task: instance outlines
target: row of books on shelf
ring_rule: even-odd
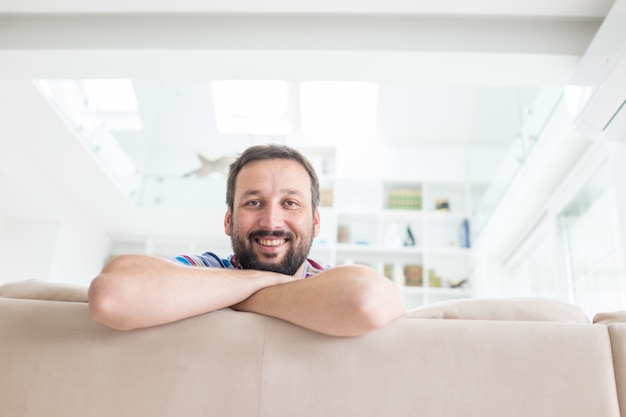
[[[422,193],[420,189],[394,189],[389,191],[387,207],[392,210],[422,210]]]
[[[393,210],[422,210],[422,194],[420,189],[393,189],[388,192],[387,208]],[[320,188],[320,207],[333,207],[334,201],[334,193],[332,188]]]
[[[445,287],[452,288],[463,288],[467,283],[467,279],[465,278],[457,280],[447,279],[438,274],[435,269],[429,269],[427,276],[424,276],[423,266],[420,264],[407,264],[403,266],[403,282],[405,286],[416,287],[423,287],[426,279],[429,288],[435,288]],[[383,273],[387,277],[393,280],[397,279],[394,275],[394,264],[385,264]]]
[[[388,193],[385,209],[394,210],[421,211],[423,208],[422,193],[421,189],[415,188],[391,189]],[[334,193],[332,188],[320,188],[320,207],[333,207],[334,201]],[[440,212],[449,212],[451,208],[448,198],[438,198],[431,209]]]

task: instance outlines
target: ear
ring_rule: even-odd
[[[313,216],[314,228],[314,237],[316,237],[319,235],[320,229],[320,214],[318,209],[316,208]]]
[[[230,226],[232,218],[232,213],[231,215],[230,209],[228,209],[224,217],[224,227],[225,233],[227,236],[231,236],[232,231]]]

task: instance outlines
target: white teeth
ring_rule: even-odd
[[[264,246],[270,246],[272,247],[281,245],[281,244],[285,243],[285,240],[266,240],[260,239],[259,238],[258,243]]]

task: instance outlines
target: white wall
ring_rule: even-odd
[[[53,262],[50,269],[49,278],[52,281],[88,284],[102,268],[109,245],[109,239],[93,224],[88,221],[65,221],[60,227],[57,238]]]
[[[0,283],[30,279],[87,284],[101,269],[108,242],[103,233],[85,222],[67,219],[60,220],[36,218],[5,218],[1,220],[4,227],[0,230]]]
[[[5,218],[3,222],[4,226],[0,238],[0,282],[7,282],[34,278],[48,280],[51,267],[54,257],[59,228],[59,222],[48,219]]]
[[[87,173],[80,169],[73,171],[73,175],[66,175],[71,164],[71,144],[78,145],[66,127],[36,92],[31,82],[25,81],[0,82],[0,114],[5,115],[0,126],[0,282],[4,282],[34,278],[38,279],[82,283],[88,283],[101,268],[108,241],[100,223],[91,217],[75,196],[76,192],[80,193],[91,184],[77,185],[72,179],[83,180]]]

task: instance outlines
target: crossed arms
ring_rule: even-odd
[[[90,314],[94,320],[120,330],[148,327],[168,323],[227,307],[242,311],[254,312],[282,319],[318,332],[338,336],[354,336],[366,333],[383,326],[402,315],[403,303],[401,295],[395,284],[368,267],[356,265],[334,267],[305,279],[265,271],[191,267],[159,258],[142,255],[123,255],[113,259],[92,282],[89,289],[89,302]]]

